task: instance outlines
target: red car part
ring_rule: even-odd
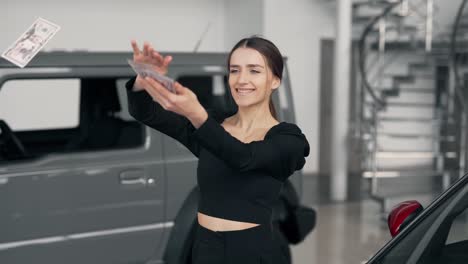
[[[388,217],[387,221],[390,232],[393,238],[395,236],[419,214],[423,209],[422,205],[417,201],[413,200],[409,200],[398,204],[392,209]]]

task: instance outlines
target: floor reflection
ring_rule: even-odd
[[[315,230],[308,236],[304,242],[292,248],[293,260],[294,264],[306,264],[315,263],[324,264],[328,263],[333,264],[340,264],[363,263],[378,251],[391,237],[385,222],[381,214],[379,205],[375,202],[370,200],[360,202],[342,203],[333,203],[316,205],[312,205],[318,212],[318,221]]]

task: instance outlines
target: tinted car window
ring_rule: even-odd
[[[464,241],[468,241],[468,210],[465,208],[463,212],[455,218],[452,224],[446,243],[446,245],[448,245]],[[460,230],[464,230],[461,233]]]
[[[213,75],[186,75],[180,76],[176,80],[184,86],[191,89],[197,96],[198,99],[205,109],[215,109],[222,112],[232,114],[237,111],[237,106],[234,101],[230,92],[227,77],[226,75],[217,74]]]

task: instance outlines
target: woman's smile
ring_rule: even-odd
[[[238,94],[241,96],[245,96],[248,95],[252,93],[257,89],[254,88],[237,88],[235,89],[237,93]]]

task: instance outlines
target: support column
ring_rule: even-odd
[[[348,142],[350,81],[351,39],[351,24],[352,4],[351,0],[341,0],[336,1],[337,5],[336,40],[335,45],[334,68],[334,85],[332,103],[332,124],[331,155],[330,159],[331,163],[331,199],[335,201],[343,201],[347,199],[348,173]]]

